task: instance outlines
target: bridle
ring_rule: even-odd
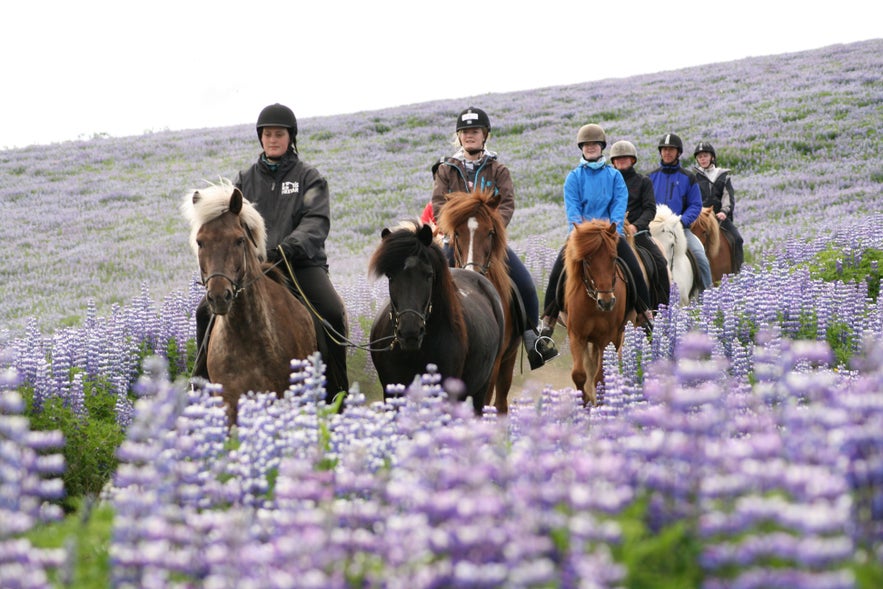
[[[618,272],[614,269],[612,288],[605,290],[601,290],[597,289],[591,272],[590,263],[591,258],[590,256],[582,260],[582,280],[584,288],[588,297],[598,303],[599,301],[599,296],[605,294],[613,296],[617,285]]]
[[[453,241],[455,264],[460,268],[465,269],[469,269],[474,266],[476,271],[483,275],[487,275],[492,261],[491,256],[488,256],[486,262],[480,265],[472,261],[471,251],[467,258],[467,262],[463,264],[460,254],[460,250],[458,243],[457,233],[454,231]],[[492,230],[489,232],[490,242],[490,251],[492,251],[495,244],[496,236],[496,232]],[[470,231],[474,234],[474,231],[477,226],[472,226],[473,218],[469,219],[468,223]],[[474,246],[474,239],[470,239],[470,248]]]
[[[422,311],[412,308],[408,308],[400,311],[396,307],[394,300],[390,297],[390,304],[389,317],[393,327],[393,338],[388,347],[392,349],[396,343],[400,341],[399,334],[399,324],[402,317],[409,314],[415,315],[420,322],[420,326],[425,331],[428,319],[432,310],[432,293],[430,288],[430,291]]]

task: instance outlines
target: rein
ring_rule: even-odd
[[[363,350],[370,352],[375,351],[384,351],[391,348],[396,340],[395,335],[391,336],[386,336],[374,341],[370,341],[366,344],[359,344],[353,342],[343,334],[339,333],[314,307],[300,285],[283,249],[280,244],[276,247],[281,256],[281,260],[284,264],[289,277],[297,290],[310,313],[320,321],[326,334],[331,341],[336,344]],[[377,348],[371,347],[377,344],[381,344],[388,340],[393,340],[388,346]],[[269,268],[277,267],[281,262],[277,262]]]

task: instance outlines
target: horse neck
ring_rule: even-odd
[[[453,278],[447,268],[444,274],[436,277],[436,286],[433,290],[432,297],[433,310],[429,318],[429,323],[448,324],[458,336],[464,337],[466,332],[461,296],[459,290],[454,283]]]

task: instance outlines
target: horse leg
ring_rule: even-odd
[[[587,385],[583,390],[583,404],[589,407],[593,407],[597,402],[597,384],[604,376],[601,372],[601,364],[597,346],[593,341],[587,341],[583,351],[583,356],[585,356],[585,362],[586,372],[590,372],[592,377],[587,381]]]
[[[580,337],[573,333],[569,333],[571,343],[572,359],[572,368],[571,377],[577,390],[583,394],[584,403],[586,398],[585,386],[587,379],[587,374],[585,365],[586,357],[585,349],[588,343],[585,337]]]
[[[500,363],[499,371],[496,377],[496,381],[494,393],[494,405],[499,413],[504,414],[508,413],[508,397],[513,378],[514,368],[517,357],[520,339],[517,339],[514,345],[504,353]]]

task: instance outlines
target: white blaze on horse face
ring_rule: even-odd
[[[474,262],[474,238],[475,232],[478,227],[478,222],[474,217],[470,217],[467,222],[467,226],[469,230],[469,246],[466,264],[465,268],[470,268],[477,271]]]

